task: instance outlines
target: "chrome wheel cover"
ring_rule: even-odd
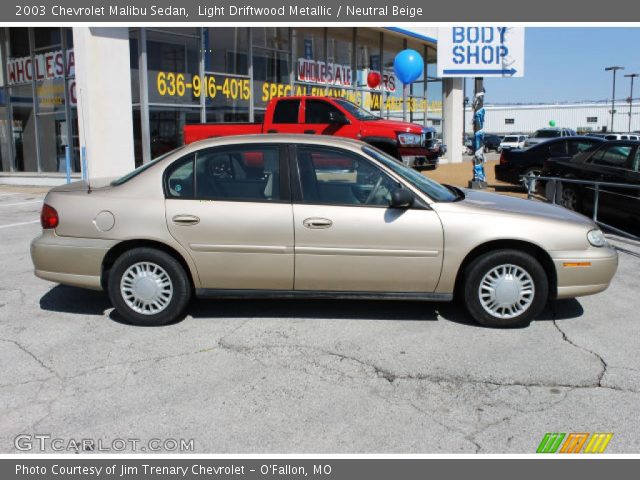
[[[510,319],[518,316],[527,311],[533,302],[535,294],[535,287],[531,275],[521,267],[513,264],[503,264],[495,267],[485,274],[480,283],[478,293],[481,304],[485,311],[495,317],[503,319]]]
[[[169,304],[173,296],[173,285],[170,277],[167,272],[163,268],[156,264],[151,262],[139,262],[130,266],[122,275],[120,283],[120,291],[123,299],[129,308],[140,314],[147,315],[153,315],[162,312]]]

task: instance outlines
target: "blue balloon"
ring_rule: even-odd
[[[394,61],[394,70],[398,79],[405,85],[410,84],[422,76],[424,68],[424,62],[422,56],[417,51],[410,49],[406,49],[397,54]]]

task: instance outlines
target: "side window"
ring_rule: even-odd
[[[307,100],[305,108],[305,123],[310,124],[329,124],[333,122],[331,116],[341,116],[341,112],[336,108],[325,101],[317,100]]]
[[[631,152],[632,148],[631,146],[621,145],[613,145],[604,147],[599,150],[591,157],[590,162],[597,165],[612,167],[625,168],[627,164],[627,161]]]
[[[350,205],[389,206],[391,198],[391,192],[401,186],[381,170],[367,160],[356,154],[344,150],[311,146],[300,146],[298,150],[298,161],[302,190],[303,202],[310,203],[337,205]]]
[[[197,153],[195,162],[196,166],[196,189],[195,198],[205,200],[216,200],[266,202],[280,200],[279,147],[275,145],[260,145],[256,144],[239,147],[220,147],[203,150]]]
[[[569,151],[569,155],[573,156],[578,153],[582,152],[592,147],[594,144],[593,142],[582,140],[572,141],[568,142]]]
[[[165,179],[165,190],[167,198],[179,198],[194,199],[194,154],[190,154],[185,157],[174,162],[166,169],[164,177]]]
[[[298,124],[298,114],[300,106],[300,100],[278,100],[275,106],[273,118],[273,124]]]
[[[636,172],[640,172],[640,147],[636,149],[636,151],[635,156],[632,165],[632,170]]]
[[[549,148],[549,154],[552,158],[553,157],[565,156],[567,151],[566,144],[568,143],[565,141],[556,141],[558,142],[554,142],[550,143]]]

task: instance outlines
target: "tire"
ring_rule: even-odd
[[[581,200],[580,195],[578,191],[574,186],[567,184],[563,184],[561,200],[561,205],[566,208],[577,212],[581,212]]]
[[[520,328],[528,326],[533,318],[539,314],[547,303],[549,292],[547,275],[538,261],[530,254],[517,250],[506,249],[489,252],[481,255],[472,261],[465,270],[463,286],[465,305],[471,316],[481,325],[493,328]],[[492,283],[499,288],[498,292],[489,290]],[[501,295],[503,302],[498,304]]]
[[[145,247],[132,249],[122,254],[115,262],[109,273],[107,287],[110,299],[117,312],[129,323],[144,326],[160,326],[182,319],[185,310],[191,298],[192,290],[188,276],[180,263],[170,255],[160,250]]]

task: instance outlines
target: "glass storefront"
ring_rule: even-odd
[[[45,27],[41,28],[0,28],[1,57],[4,68],[0,81],[0,152],[2,158],[0,172],[24,172],[63,173],[66,169],[66,146],[70,147],[72,172],[78,172],[80,168],[78,143],[73,40],[70,28]]]
[[[435,75],[435,47],[429,43],[380,28],[330,27],[205,27],[184,28],[129,28],[134,147],[136,164],[140,164],[183,144],[182,129],[185,124],[203,122],[261,122],[268,102],[274,97],[292,95],[325,95],[345,98],[384,118],[403,119],[442,130],[442,83]],[[5,67],[0,79],[0,172],[35,172],[64,174],[66,146],[70,146],[74,173],[80,168],[72,29],[68,28],[6,28],[0,29],[1,58]],[[427,65],[424,76],[405,91],[393,72],[393,59],[403,48],[412,48],[423,54]]]

